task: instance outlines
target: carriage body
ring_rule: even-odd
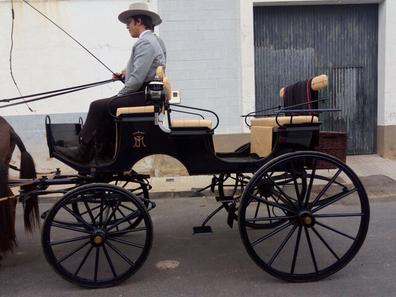
[[[154,122],[159,115],[155,113],[153,107],[153,112],[138,112],[122,114],[114,120],[117,137],[113,155],[104,160],[97,159],[88,164],[75,163],[56,151],[56,146],[60,144],[65,147],[78,145],[78,134],[82,127],[82,123],[66,124],[52,124],[48,117],[46,123],[47,138],[50,156],[58,159],[82,174],[93,172],[98,173],[109,173],[129,171],[137,162],[146,157],[157,154],[163,154],[173,157],[181,162],[185,167],[190,175],[200,175],[254,172],[270,160],[282,154],[293,151],[312,150],[318,145],[319,137],[320,122],[293,123],[292,116],[290,122],[273,128],[270,153],[264,156],[260,156],[249,151],[222,153],[216,153],[213,140],[214,130],[207,126],[178,127],[166,126]]]
[[[227,222],[230,227],[237,221],[242,241],[249,255],[258,266],[272,275],[283,280],[299,282],[320,280],[338,271],[351,261],[362,245],[367,232],[369,219],[369,208],[367,195],[358,177],[345,163],[329,155],[313,151],[319,142],[320,123],[317,117],[320,110],[281,111],[270,117],[255,118],[252,122],[252,142],[233,152],[220,153],[215,150],[213,140],[215,129],[205,120],[194,121],[194,125],[173,121],[171,115],[173,107],[159,96],[160,100],[153,100],[153,106],[131,108],[114,116],[114,127],[117,136],[110,155],[95,158],[92,162],[85,164],[75,163],[56,150],[58,146],[66,147],[78,144],[82,122],[68,124],[51,122],[50,117],[46,118],[47,139],[50,156],[59,160],[77,171],[77,175],[63,175],[58,172],[52,177],[42,177],[32,182],[33,191],[22,191],[20,196],[22,200],[34,195],[63,194],[62,198],[45,215],[42,236],[42,244],[48,263],[64,278],[85,287],[105,287],[114,285],[128,278],[142,266],[151,249],[153,228],[149,212],[156,204],[149,199],[149,176],[141,175],[130,169],[142,158],[157,154],[168,155],[180,161],[191,175],[213,174],[211,190],[217,192],[220,206],[209,215],[202,225],[194,229],[197,233],[207,231],[207,222],[218,212],[224,208],[227,212]],[[63,185],[68,187],[62,189],[50,190],[53,185]],[[227,191],[228,180],[232,180],[231,191]],[[59,236],[59,228],[64,232]]]

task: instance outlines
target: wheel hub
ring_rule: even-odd
[[[269,181],[264,181],[258,186],[258,190],[260,194],[261,195],[265,197],[269,197],[273,192],[273,185],[268,182]]]
[[[299,215],[299,219],[300,223],[302,226],[311,227],[315,225],[315,219],[312,214],[311,212],[307,211],[301,211]]]
[[[95,230],[91,236],[91,241],[92,245],[96,246],[97,247],[104,245],[104,244],[106,241],[106,234],[104,230],[98,229],[99,230]]]

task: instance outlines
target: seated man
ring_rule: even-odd
[[[93,145],[96,144],[97,148],[105,147],[107,143],[114,143],[114,126],[111,114],[115,114],[117,108],[122,107],[137,106],[146,105],[144,90],[147,84],[155,78],[156,70],[159,65],[165,66],[166,62],[166,51],[163,41],[153,33],[154,26],[159,25],[162,21],[159,15],[155,12],[150,10],[146,2],[137,2],[130,5],[128,10],[121,13],[118,18],[121,22],[126,24],[132,38],[139,38],[132,48],[132,53],[126,68],[120,73],[113,75],[113,80],[125,80],[125,86],[116,96],[109,98],[98,100],[91,103],[85,124],[80,133],[80,146],[68,148],[58,147],[55,149],[70,159],[82,163],[88,163],[93,159],[94,153]]]

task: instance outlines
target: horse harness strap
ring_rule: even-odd
[[[0,202],[2,202],[6,201],[10,199],[14,199],[18,196],[14,195],[10,195],[12,196],[8,196],[0,198]]]

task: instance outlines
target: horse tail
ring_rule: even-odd
[[[9,199],[13,197],[8,185],[8,169],[6,165],[2,162],[0,162],[0,261],[1,259],[1,254],[2,254],[8,251],[12,251],[16,245],[15,224],[15,199]]]
[[[21,139],[16,133],[15,131],[12,131],[11,137],[15,142],[19,149],[21,154],[20,173],[20,178],[29,179],[35,179],[37,176],[33,159],[29,153],[27,152],[26,148]],[[32,194],[28,196],[25,202],[24,209],[24,223],[26,230],[31,231],[36,227],[39,226],[39,215],[38,198],[36,194]],[[21,190],[27,193],[30,191],[34,190],[34,186],[30,185],[24,185],[26,186],[21,186]]]

